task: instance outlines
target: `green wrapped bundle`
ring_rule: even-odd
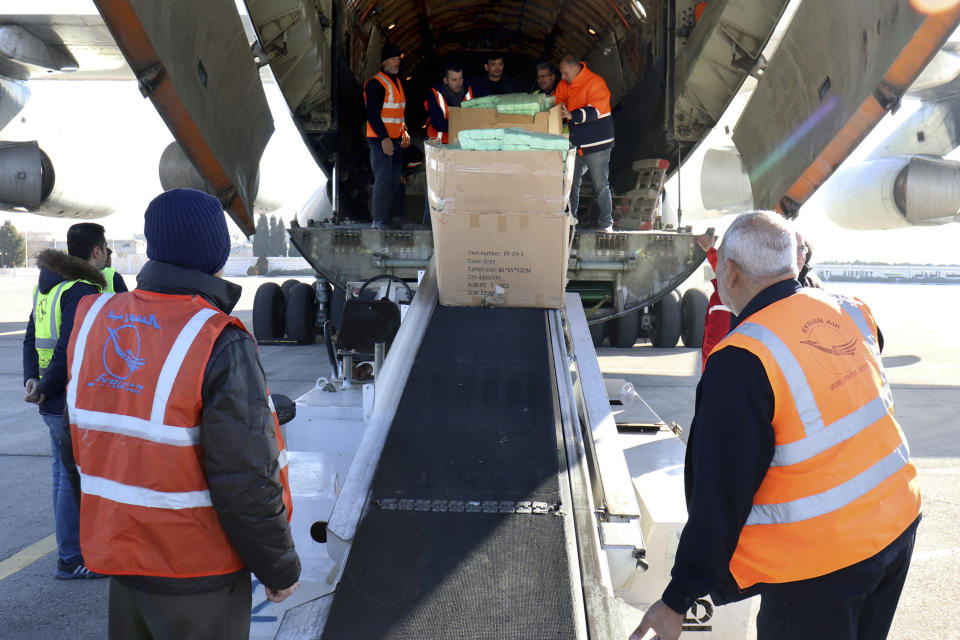
[[[490,95],[461,102],[461,108],[496,108],[500,96],[494,95]]]
[[[566,152],[569,148],[569,141],[565,136],[529,131],[519,128],[508,128],[504,130],[503,150],[553,150]]]
[[[520,128],[479,129],[466,130],[459,132],[459,143],[464,150],[500,150],[513,151],[517,150],[532,151],[557,151],[566,152],[569,148],[569,142],[565,136],[528,131]]]
[[[533,116],[541,112],[549,111],[556,103],[555,97],[539,94],[514,93],[516,94],[493,95],[477,98],[461,103],[462,108],[494,108],[498,113],[513,114],[519,114]]]
[[[497,129],[472,129],[459,132],[458,136],[459,142],[463,149],[470,150],[503,150],[505,129],[499,128]]]

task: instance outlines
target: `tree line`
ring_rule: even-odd
[[[24,239],[10,220],[6,220],[0,228],[0,266],[7,267],[13,267],[23,265],[26,258],[26,248]]]
[[[271,215],[268,222],[266,216],[261,214],[257,222],[253,242],[253,254],[259,258],[287,256],[287,236],[283,220]]]

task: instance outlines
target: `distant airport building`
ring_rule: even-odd
[[[827,264],[815,264],[813,270],[824,281],[906,282],[921,283],[960,283],[960,265],[892,265],[870,264]]]
[[[58,241],[51,232],[26,231],[21,234],[24,239],[27,258],[27,263],[32,266],[35,262],[36,256],[43,250],[52,248],[66,250],[66,241],[63,239]]]

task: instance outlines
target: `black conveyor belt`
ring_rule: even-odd
[[[322,635],[325,640],[408,639],[530,640],[575,637],[569,568],[563,518],[554,513],[559,506],[557,404],[550,363],[545,311],[540,310],[437,307],[423,338],[374,477],[371,504],[358,529]],[[518,502],[521,513],[508,513]],[[525,502],[534,503],[529,514]]]

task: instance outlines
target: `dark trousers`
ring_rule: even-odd
[[[916,521],[900,537],[879,553],[861,562],[818,578],[782,584],[765,584],[760,587],[761,604],[757,619],[758,640],[882,640],[886,638],[896,609],[912,556],[917,525]]]
[[[110,579],[109,602],[109,640],[245,640],[249,639],[252,596],[250,573],[243,573],[233,585],[213,591],[196,594],[171,595],[151,593],[128,587],[114,578]]]
[[[392,156],[387,156],[383,151],[380,140],[368,137],[368,142],[370,150],[370,163],[374,178],[372,202],[372,216],[374,223],[385,224],[390,224],[393,217],[403,217],[403,203],[402,174],[403,168],[401,144],[399,139],[394,140],[394,152]]]

